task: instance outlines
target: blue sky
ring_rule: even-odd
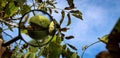
[[[74,39],[65,41],[66,42],[71,44],[75,46],[76,48],[77,46],[78,51],[77,51],[80,56],[82,52],[82,46],[91,44],[92,43],[98,41],[98,37],[99,38],[105,35],[110,33],[115,24],[117,20],[120,16],[120,0],[74,0],[75,5],[77,8],[78,9],[83,13],[83,19],[85,20],[80,20],[74,17],[72,17],[72,25],[70,27],[71,29],[65,34],[68,35],[74,35],[75,37]],[[106,44],[101,43],[97,43],[99,44],[96,44],[92,46],[87,49],[84,55],[84,58],[95,58],[95,54],[96,55],[101,51],[106,50],[105,45]],[[61,0],[57,0],[58,2],[57,6],[55,7],[63,8],[67,6],[68,6],[66,1]],[[56,16],[54,17],[59,18],[61,17],[56,15]]]

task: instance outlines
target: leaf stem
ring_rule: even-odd
[[[86,47],[83,51],[81,57],[82,58],[83,58],[84,55],[86,50],[91,46],[97,43],[101,42],[102,41],[97,41],[87,46]]]

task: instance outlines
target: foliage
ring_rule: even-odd
[[[72,45],[68,43],[63,43],[64,39],[65,39],[69,40],[74,38],[74,36],[70,35],[72,36],[64,36],[66,35],[62,32],[65,32],[70,29],[66,27],[70,25],[72,23],[71,20],[72,20],[71,15],[81,20],[82,20],[82,13],[78,10],[74,8],[76,8],[74,4],[74,0],[67,0],[69,6],[64,8],[65,9],[60,9],[61,11],[61,18],[59,22],[58,23],[54,17],[56,23],[57,29],[58,27],[57,32],[54,36],[54,37],[51,42],[48,43],[48,44],[41,47],[34,47],[27,44],[21,44],[21,40],[19,43],[17,41],[15,46],[15,43],[12,47],[12,45],[10,46],[14,49],[7,49],[5,53],[4,53],[2,57],[5,58],[9,58],[7,57],[12,58],[38,58],[42,56],[42,57],[49,58],[57,58],[61,57],[66,58],[80,58],[77,53],[77,48],[76,48]],[[8,34],[4,31],[8,30],[12,32],[15,29],[13,28],[18,28],[18,22],[24,14],[31,10],[32,9],[36,9],[45,11],[49,13],[50,14],[55,13],[59,14],[59,7],[58,9],[55,5],[57,2],[54,0],[42,0],[44,1],[40,0],[30,0],[33,2],[31,3],[27,3],[28,0],[0,0],[0,37],[2,32],[6,34],[7,36],[11,37],[13,36]],[[61,27],[62,24],[65,18],[63,17],[67,16],[68,18],[68,22],[65,23],[67,23],[65,27]],[[71,51],[72,48],[75,51]],[[3,27],[6,26],[6,28]]]

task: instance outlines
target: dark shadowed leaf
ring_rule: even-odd
[[[66,49],[66,45],[65,43],[62,47],[62,49]]]
[[[64,9],[66,10],[70,10],[75,8],[73,1],[74,0],[67,0],[67,1],[69,5],[69,7],[65,7]]]
[[[67,48],[67,53],[69,54],[71,52],[69,48]]]
[[[83,20],[82,15],[82,13],[78,10],[71,10],[70,13],[72,13],[73,17],[74,15],[75,17],[80,19]]]
[[[61,25],[64,19],[65,15],[64,9],[63,11],[62,9],[61,14],[62,16],[60,21],[60,25]]]
[[[2,28],[0,28],[0,40],[2,37]]]
[[[75,9],[73,7],[65,7],[64,10],[68,10]]]
[[[67,25],[68,27],[71,23],[71,20],[70,13],[68,13],[67,16],[68,17],[68,21]]]
[[[64,27],[66,28],[62,28],[59,30],[65,32],[70,29],[68,28]]]
[[[113,53],[112,57],[115,58],[119,58],[120,57],[119,53],[120,55],[120,18],[119,18],[114,27],[110,34],[109,33],[108,39],[109,39],[106,47],[107,47],[108,50],[112,55]],[[114,54],[114,52],[115,52],[115,53]],[[116,53],[117,53],[117,54],[116,55]]]
[[[65,35],[65,34],[61,33],[61,39],[63,42]]]
[[[77,58],[80,58],[79,54],[78,56],[77,54]]]
[[[81,15],[77,13],[76,13],[71,14],[75,17],[80,19],[83,20],[82,15]]]
[[[41,3],[43,1],[41,0],[34,0],[37,2]]]
[[[64,38],[68,39],[73,39],[75,37],[73,36],[68,36]]]
[[[82,20],[83,20],[82,15],[82,13],[78,10],[71,10],[70,13],[72,13],[73,16]]]
[[[51,6],[53,6],[53,8],[57,8],[56,7],[53,3],[52,1],[47,1],[47,3]]]
[[[56,10],[53,11],[56,13],[58,13],[58,11]]]
[[[64,49],[62,49],[62,58],[66,58],[64,57],[68,58],[66,57],[67,55],[67,51]]]
[[[67,0],[67,1],[69,5],[70,6],[74,5],[73,0]]]
[[[1,27],[0,29],[0,33],[3,31]]]
[[[70,13],[76,13],[82,15],[82,14],[83,13],[78,10],[71,10]]]
[[[66,44],[74,50],[77,50],[77,48],[70,44]]]

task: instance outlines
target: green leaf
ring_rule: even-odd
[[[30,53],[29,57],[27,58],[36,58],[36,53]]]
[[[73,13],[72,15],[75,17],[80,19],[83,20],[82,15],[79,13]]]
[[[46,12],[47,12],[47,8],[45,6],[40,9],[43,10]]]
[[[29,11],[30,11],[30,6],[28,5],[23,5],[21,8],[21,14],[23,15]]]
[[[18,54],[14,56],[16,56],[16,58],[21,58],[23,54],[21,53],[17,53]]]
[[[47,57],[48,53],[49,53],[49,49],[48,45],[41,47],[39,52],[38,53],[38,57],[42,56]]]
[[[26,29],[25,30],[21,30],[21,33],[23,33],[27,34],[28,32]]]
[[[7,6],[5,10],[5,14],[4,18],[6,18],[14,15],[18,9],[19,8],[15,6],[14,2],[9,2],[9,4]]]
[[[5,7],[6,3],[6,1],[0,1],[1,4],[0,5],[1,7]]]
[[[40,55],[44,56],[45,48],[43,47],[41,47],[39,52],[38,53],[38,57],[42,56]]]
[[[61,45],[57,44],[53,42],[49,44],[49,51],[48,58],[59,58],[59,57],[61,53],[62,49]]]
[[[53,39],[49,44],[47,48],[49,52],[47,57],[50,58],[59,58],[60,55],[62,51],[62,47],[59,42],[58,42],[60,38],[56,36],[57,37]],[[60,39],[60,41],[61,41],[61,40]]]
[[[54,35],[54,36],[51,42],[55,42],[56,44],[60,44],[61,42],[61,37]]]
[[[51,42],[56,42],[56,40],[57,36],[54,36]]]
[[[68,44],[66,44],[74,50],[77,50],[77,48],[72,45]]]
[[[54,29],[55,31],[55,26],[54,28],[55,25],[53,21],[51,23],[50,21],[49,30],[50,35],[53,31]]]
[[[28,52],[24,55],[24,58],[36,58],[36,53]]]
[[[62,16],[60,21],[60,25],[61,25],[64,19],[65,15],[65,13],[63,9],[61,12]]]
[[[26,55],[25,53],[24,58],[28,58],[31,52],[26,52]]]
[[[82,13],[78,10],[71,10],[70,13],[72,13],[73,16],[82,20],[83,20],[82,15]]]
[[[38,47],[36,47],[30,46],[29,48],[29,52],[36,53],[38,51]]]
[[[16,58],[16,54],[12,54],[11,57],[12,58]]]
[[[101,38],[99,38],[100,41],[106,44],[108,43],[108,36],[110,35],[106,35]]]
[[[67,26],[69,26],[71,23],[71,18],[70,13],[67,14],[68,20]]]
[[[14,51],[18,51],[19,47],[17,46],[15,46]]]
[[[77,58],[77,53],[74,52],[71,56],[70,58]]]

